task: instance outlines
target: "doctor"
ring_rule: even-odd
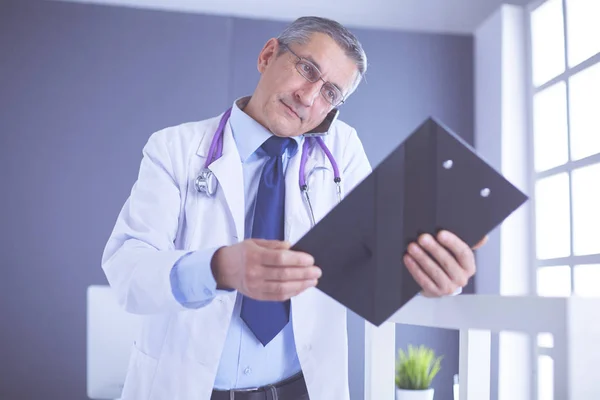
[[[183,124],[154,133],[144,148],[138,179],[121,211],[102,258],[103,269],[122,306],[129,312],[146,316],[133,348],[123,394],[124,400],[246,400],[273,399],[349,400],[346,310],[314,287],[322,273],[309,254],[290,251],[290,244],[296,241],[372,171],[355,129],[336,119],[335,111],[357,87],[367,68],[367,58],[359,42],[349,31],[334,21],[312,17],[295,20],[279,37],[268,40],[257,59],[260,81],[251,97],[239,99],[222,115],[203,121]],[[472,249],[448,231],[436,237],[424,236],[408,247],[404,261],[426,296],[448,296],[463,287],[476,270]],[[304,133],[313,131],[330,133],[319,140]]]

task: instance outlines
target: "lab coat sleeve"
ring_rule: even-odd
[[[120,211],[116,223],[105,247],[102,259],[102,267],[109,283],[115,292],[118,303],[128,312],[139,314],[153,314],[187,309],[175,297],[172,292],[170,274],[173,267],[180,258],[189,251],[176,250],[174,244],[178,228],[181,195],[172,158],[173,135],[168,129],[153,134],[145,145],[137,179],[133,186],[129,197]],[[185,159],[178,162],[184,163]]]
[[[178,302],[188,308],[199,308],[208,304],[214,299],[217,294],[226,293],[230,290],[217,289],[217,284],[211,269],[211,261],[214,254],[219,248],[219,247],[209,249],[196,251],[183,256],[175,265],[171,272],[170,276],[173,293]]]

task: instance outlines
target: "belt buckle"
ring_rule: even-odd
[[[238,392],[249,392],[256,391],[260,388],[258,387],[252,387],[254,388],[238,389],[231,389],[229,392],[230,396],[230,400],[235,400],[235,393]]]

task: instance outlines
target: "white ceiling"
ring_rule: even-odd
[[[523,5],[531,0],[59,0],[86,3],[90,3],[194,13],[201,13],[289,21],[303,15],[316,15],[331,18],[352,27],[361,27],[432,32],[470,34],[495,10],[503,3]]]

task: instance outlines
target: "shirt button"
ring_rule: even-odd
[[[244,374],[247,375],[251,374],[252,371],[250,367],[246,367],[244,371]]]

